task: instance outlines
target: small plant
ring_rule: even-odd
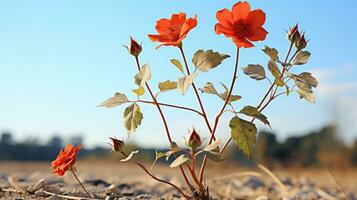
[[[195,77],[211,71],[219,66],[231,56],[211,50],[198,49],[192,58],[192,63],[188,63],[184,50],[183,41],[197,25],[197,16],[188,19],[185,13],[173,14],[170,19],[161,19],[157,21],[156,28],[158,34],[152,34],[148,35],[151,41],[160,43],[157,49],[164,46],[177,48],[182,60],[176,59],[170,59],[171,63],[180,71],[181,75],[177,80],[164,80],[158,83],[156,90],[150,85],[151,72],[148,64],[141,65],[139,60],[143,47],[131,37],[130,43],[126,48],[135,60],[138,72],[134,78],[136,86],[133,90],[136,98],[131,100],[124,94],[119,92],[99,105],[110,109],[123,104],[129,104],[124,110],[124,124],[129,136],[137,130],[144,119],[139,105],[146,104],[155,106],[159,113],[165,129],[170,150],[166,152],[156,152],[154,165],[157,160],[164,158],[174,158],[170,165],[171,168],[178,168],[188,188],[181,188],[170,182],[159,178],[152,174],[149,169],[134,158],[138,151],[134,151],[129,154],[125,153],[122,149],[124,142],[116,138],[112,138],[110,143],[114,152],[118,152],[124,155],[123,162],[131,160],[155,180],[169,185],[176,189],[185,199],[212,199],[209,193],[209,187],[206,183],[204,174],[208,158],[218,163],[223,160],[222,155],[228,145],[232,140],[247,157],[252,158],[256,141],[257,129],[254,123],[256,119],[270,127],[268,119],[263,113],[264,109],[277,97],[294,93],[310,102],[316,101],[312,89],[318,85],[317,81],[308,71],[297,74],[292,73],[294,66],[307,64],[310,54],[306,49],[308,42],[305,38],[305,34],[300,32],[296,23],[287,33],[289,44],[286,55],[283,60],[277,49],[265,46],[263,52],[269,58],[266,66],[258,64],[250,64],[242,68],[243,73],[256,81],[266,80],[269,85],[267,90],[259,104],[255,106],[251,105],[242,106],[238,111],[233,104],[243,97],[233,93],[237,79],[239,55],[242,48],[254,48],[253,42],[264,41],[268,33],[263,27],[266,19],[265,13],[261,9],[251,10],[249,2],[239,2],[233,5],[232,10],[225,9],[219,10],[216,14],[218,22],[214,28],[215,32],[231,38],[236,48],[235,61],[229,86],[221,83],[222,91],[216,88],[216,83],[210,82],[199,88],[194,81]],[[169,107],[175,109],[179,109],[198,114],[206,124],[209,135],[208,143],[203,142],[200,136],[195,129],[191,129],[185,140],[186,147],[179,147],[171,135],[171,131],[162,107]],[[198,103],[199,109],[158,101],[159,97],[168,93],[173,90],[178,90],[183,96],[191,87],[195,95],[195,99]],[[215,96],[223,101],[212,124],[208,118],[202,100],[203,94]],[[223,114],[233,115],[228,124],[231,130],[231,138],[222,145],[216,134],[218,125]],[[151,100],[141,99],[146,92],[150,94]],[[198,162],[198,156],[203,156],[203,162]],[[267,67],[270,75],[265,72]]]

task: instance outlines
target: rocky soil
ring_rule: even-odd
[[[336,179],[329,177],[331,182],[320,182],[328,179],[328,174],[308,177],[304,176],[293,177],[277,175],[263,169],[249,170],[242,170],[238,172],[231,170],[222,173],[221,169],[210,170],[210,174],[216,174],[215,176],[208,178],[206,183],[210,186],[210,192],[215,199],[257,199],[261,200],[270,199],[295,199],[307,200],[324,199],[329,200],[344,199],[357,200],[357,181],[356,176],[350,180],[349,187],[345,187]],[[69,172],[63,177],[58,177],[52,174],[47,164],[40,164],[0,163],[0,199],[89,199]],[[84,164],[77,167],[79,177],[83,182],[85,186],[95,197],[95,199],[181,199],[180,195],[173,189],[151,179],[141,172],[135,171],[132,165],[122,165],[118,164],[118,167],[110,165],[103,167],[94,167],[89,164]],[[162,178],[184,187],[184,182],[176,176],[169,176],[172,172],[172,170],[159,166],[159,169],[155,169],[153,172]],[[320,177],[321,181],[315,178]],[[220,173],[224,175],[219,176]]]

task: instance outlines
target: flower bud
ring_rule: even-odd
[[[122,150],[123,145],[124,147],[124,143],[123,141],[118,139],[114,137],[115,138],[110,137],[111,143],[109,143],[112,148],[112,151],[115,152],[121,152]]]
[[[305,34],[303,33],[299,39],[295,42],[295,45],[298,50],[300,50],[304,49],[307,45],[308,42],[305,38]]]
[[[136,57],[140,54],[142,50],[142,46],[135,41],[136,40],[131,37],[130,38],[130,42],[129,46],[125,46],[128,50],[130,54]]]
[[[290,29],[288,33],[288,39],[293,43],[295,43],[298,39],[299,41],[300,35],[298,28],[298,24],[296,24],[291,28]]]
[[[200,147],[202,142],[200,137],[194,128],[193,130],[192,128],[192,130],[188,136],[186,138],[186,145],[192,148],[193,149],[195,149],[199,147],[199,145]]]

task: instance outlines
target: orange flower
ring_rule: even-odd
[[[68,144],[65,149],[61,149],[61,150],[57,157],[52,163],[53,172],[59,176],[63,176],[67,170],[71,169],[75,163],[76,161],[77,154],[81,147],[79,144],[76,148],[72,144]]]
[[[259,9],[251,11],[250,6],[248,2],[239,2],[232,6],[232,12],[227,9],[223,9],[217,12],[216,15],[218,22],[215,26],[215,32],[218,34],[223,34],[227,37],[232,38],[233,42],[239,47],[249,48],[255,46],[251,43],[254,41],[263,41],[268,33],[262,26],[265,22],[266,17],[264,12]]]
[[[195,18],[190,18],[186,19],[186,14],[184,13],[180,13],[178,14],[173,14],[170,19],[165,19],[165,18],[158,20],[155,27],[157,31],[160,34],[156,35],[148,35],[151,41],[156,42],[160,42],[163,43],[156,48],[158,48],[164,45],[165,46],[178,46],[181,42],[187,35],[190,30],[197,26],[197,16],[193,17]]]

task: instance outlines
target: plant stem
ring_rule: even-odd
[[[206,113],[201,99],[198,92],[197,88],[194,82],[193,81],[192,85],[195,94],[203,115],[202,115],[205,121],[207,128],[208,128],[212,138],[212,135],[214,139],[215,139],[212,128],[210,124]],[[183,58],[186,69],[188,75],[190,75],[190,71],[188,65],[185,54],[183,50],[182,45],[178,47],[180,50],[181,54]]]
[[[89,197],[90,198],[94,198],[86,189],[77,176],[73,168],[71,166],[70,170],[77,181],[85,192]]]
[[[136,164],[143,170],[151,177],[157,181],[163,183],[167,184],[171,186],[177,190],[180,194],[182,194],[185,199],[190,200],[192,199],[184,193],[179,187],[174,184],[170,182],[159,178],[152,174],[144,165],[139,162],[135,160],[134,159],[135,164]],[[119,153],[121,153],[126,157],[128,157],[128,155],[122,151]]]
[[[275,94],[277,90],[275,90],[266,103],[260,110],[260,108],[263,104],[267,97],[274,87],[275,85],[275,83],[273,82],[266,93],[263,98],[258,105],[257,108],[260,111],[258,112],[262,112],[270,103],[275,97]],[[292,49],[293,45],[293,43],[291,42],[287,53],[285,58],[284,63],[286,63],[288,59]],[[220,152],[220,156],[222,154],[227,147],[230,142],[232,141],[232,137],[230,137],[230,138],[224,145]],[[287,69],[287,68],[284,64],[280,78],[282,78],[284,74]],[[290,59],[289,62],[290,63],[291,61],[295,56],[298,52],[298,50],[297,50]],[[254,122],[255,118],[256,117],[252,118],[251,122]],[[276,87],[278,87],[277,85]]]
[[[189,111],[194,112],[202,116],[204,115],[200,112],[192,108],[176,105],[170,104],[165,103],[157,102],[157,104],[159,104],[161,106],[163,106],[175,108]],[[155,105],[156,103],[155,102],[148,101],[142,100],[137,100],[135,101],[129,101],[132,102],[137,102],[142,103],[153,104]]]
[[[166,132],[167,138],[171,145],[172,141],[170,133],[166,119],[162,111],[162,110],[149,86],[148,83],[145,83],[146,87],[150,94],[158,110],[164,125]],[[183,166],[179,166],[179,168],[183,176],[185,181],[189,188],[192,188],[192,186],[189,181],[185,172],[182,167]],[[141,69],[140,64],[138,56],[135,56],[136,64],[139,72]],[[174,156],[176,157],[175,153]]]
[[[224,111],[226,107],[229,102],[230,97],[234,88],[235,82],[237,78],[238,67],[239,57],[239,48],[237,48],[236,53],[236,59],[235,64],[234,71],[230,87],[227,97],[220,111],[216,117],[215,120],[215,122],[212,134],[210,139],[209,144],[211,144],[214,138],[215,133],[217,129],[220,118],[224,112]],[[204,170],[207,162],[207,156],[204,156],[204,158],[201,167],[199,177],[201,183],[202,183],[204,174]]]

